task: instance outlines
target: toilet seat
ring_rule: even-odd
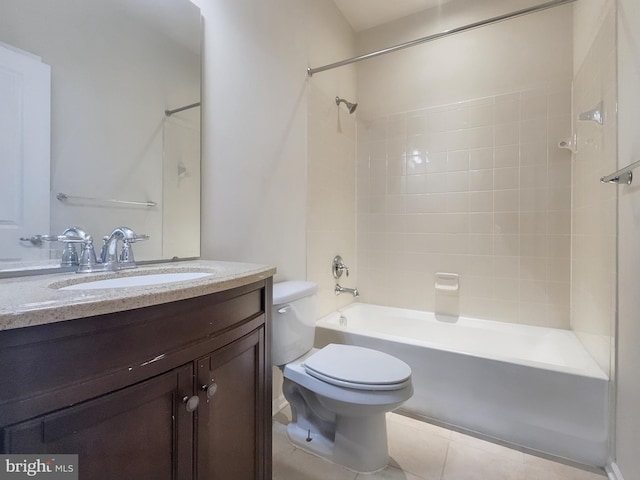
[[[304,360],[303,367],[308,374],[320,380],[333,385],[361,390],[379,391],[384,390],[400,390],[411,384],[411,368],[404,362],[386,353],[366,348],[348,345],[334,344],[329,344]]]

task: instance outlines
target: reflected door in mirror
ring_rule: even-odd
[[[26,249],[31,249],[30,259],[47,259],[48,248],[27,242],[21,242],[19,238],[49,233],[49,203],[51,76],[50,67],[35,56],[0,43],[0,131],[0,261],[14,261],[24,257]]]

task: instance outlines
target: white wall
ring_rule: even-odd
[[[306,18],[305,3],[292,0],[276,0],[265,2],[246,0],[198,0],[205,22],[203,117],[202,215],[202,258],[254,262],[277,266],[279,279],[304,279],[306,275],[305,261],[306,151],[306,103],[305,99],[307,56],[302,18]]]
[[[354,96],[353,72],[336,72],[309,80],[306,71],[308,66],[331,62],[352,51],[352,34],[332,2],[321,1],[272,0],[257,2],[249,0],[197,0],[205,19],[205,68],[203,144],[202,258],[245,261],[274,265],[278,270],[276,281],[307,278],[306,230],[307,226],[307,97],[310,82],[328,95]]]
[[[619,186],[618,281],[617,386],[615,460],[625,480],[634,480],[640,471],[640,414],[638,408],[640,404],[640,347],[640,296],[637,289],[640,283],[640,182],[629,187]],[[635,0],[618,0],[618,114],[619,128],[618,163],[620,168],[640,159],[640,136],[637,129],[640,124],[640,4]]]

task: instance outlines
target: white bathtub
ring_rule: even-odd
[[[368,347],[387,352],[407,362],[412,368],[415,394],[402,408],[410,414],[429,418],[441,423],[480,433],[512,444],[590,465],[604,466],[607,458],[608,416],[608,379],[571,331],[475,319],[440,316],[425,312],[362,304],[355,304],[318,320],[316,331],[316,347],[331,343],[342,343]]]

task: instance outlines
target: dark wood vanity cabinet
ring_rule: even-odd
[[[271,478],[271,374],[269,344],[270,326],[271,278],[244,287],[171,303],[88,318],[0,332],[0,407],[1,445],[3,453],[78,453],[80,479],[129,479],[266,480]]]
[[[256,332],[202,358],[197,363],[197,384],[200,388],[202,400],[197,410],[197,434],[196,467],[198,480],[271,478],[270,474],[266,478],[260,456],[263,449],[259,440],[266,434],[271,435],[270,425],[265,429],[265,423],[259,420],[260,413],[252,406],[253,400],[260,395],[259,372],[263,370],[263,362],[265,345],[263,331]],[[270,411],[262,413],[270,418]]]
[[[192,369],[190,364],[136,385],[70,407],[7,427],[4,432],[6,453],[77,453],[82,478],[101,479],[130,478],[168,480],[174,478],[191,479],[191,464],[190,457],[193,443],[193,426],[192,415],[179,403],[179,394],[190,391],[192,380]]]

